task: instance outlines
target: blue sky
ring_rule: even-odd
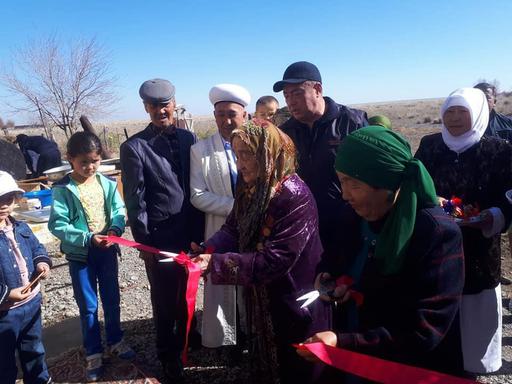
[[[0,28],[0,63],[9,63],[12,50],[34,38],[55,34],[63,40],[95,37],[111,53],[113,74],[117,76],[121,99],[114,114],[104,120],[145,119],[145,112],[138,96],[138,88],[144,80],[155,77],[167,78],[176,85],[178,103],[183,103],[196,115],[210,114],[213,109],[208,100],[208,90],[216,83],[228,82],[241,84],[249,90],[254,99],[248,110],[253,111],[255,99],[266,94],[274,95],[284,104],[281,93],[275,95],[271,89],[274,82],[280,80],[287,65],[295,61],[306,60],[315,63],[321,71],[325,94],[344,104],[421,98],[442,97],[458,87],[473,85],[479,78],[498,79],[502,89],[512,90],[512,38],[510,32],[511,1],[444,0],[306,1],[211,1],[205,0],[173,1],[43,0],[30,0],[3,4]],[[5,97],[0,97],[0,116],[20,123],[25,117],[10,114],[4,105]],[[0,96],[6,95],[0,85]]]

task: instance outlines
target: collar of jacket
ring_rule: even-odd
[[[13,216],[9,215],[8,218],[10,221],[13,227],[18,227],[20,222],[16,220]]]
[[[177,128],[174,124],[170,126],[165,129],[157,128],[159,127],[154,126],[154,124],[150,123],[147,128],[151,131],[151,132],[154,137],[164,134],[172,135],[177,133]]]
[[[53,184],[52,188],[63,188],[68,189],[79,201],[80,197],[79,192],[77,187],[76,182],[72,182],[72,177],[71,179],[70,173],[63,178],[59,181]],[[102,187],[105,199],[109,198],[108,197],[108,192],[109,188],[108,183],[114,181],[114,180],[101,174],[101,173],[97,172],[96,177],[99,181]]]
[[[324,113],[319,119],[314,122],[314,126],[320,126],[324,124],[329,123],[333,120],[337,118],[339,113],[339,108],[337,103],[329,97],[324,97],[325,105],[325,109]]]

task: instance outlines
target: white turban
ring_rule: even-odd
[[[489,108],[485,95],[481,90],[474,88],[460,88],[451,93],[444,102],[441,108],[441,120],[448,109],[453,106],[461,106],[466,108],[470,111],[472,125],[470,130],[459,136],[452,136],[443,122],[442,129],[442,137],[445,144],[453,151],[460,154],[480,141],[488,125],[489,117]]]
[[[211,89],[209,93],[209,98],[212,104],[214,105],[220,102],[233,102],[241,105],[245,107],[250,103],[251,97],[248,91],[244,87],[234,84],[218,84]]]

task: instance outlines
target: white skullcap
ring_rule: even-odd
[[[233,84],[218,84],[211,89],[209,93],[209,98],[212,104],[214,105],[220,102],[233,102],[241,105],[245,107],[250,103],[251,97],[248,91],[243,87],[239,85]]]

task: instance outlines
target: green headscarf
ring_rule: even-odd
[[[392,129],[392,124],[390,120],[387,116],[383,115],[377,115],[370,117],[368,120],[369,125],[374,126],[381,126],[385,128]]]
[[[412,156],[409,143],[400,135],[390,130],[380,126],[368,126],[355,131],[346,137],[339,146],[335,163],[336,170],[361,181],[375,188],[380,188],[395,191],[399,190],[398,196],[392,208],[387,217],[376,244],[375,257],[383,274],[391,274],[399,272],[402,267],[406,250],[414,229],[417,210],[430,204],[438,204],[433,180],[421,162]]]

